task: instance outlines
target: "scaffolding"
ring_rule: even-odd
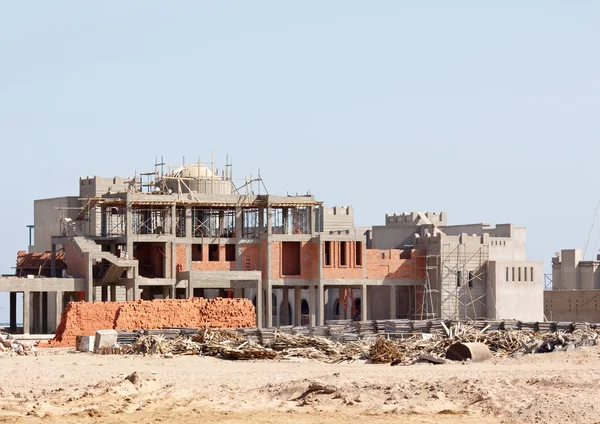
[[[486,273],[487,263],[489,259],[489,246],[466,244],[460,244],[442,244],[440,253],[439,278],[438,283],[440,295],[438,299],[440,303],[440,318],[453,320],[462,319],[486,319],[488,306],[488,289],[489,282]],[[494,302],[494,298],[489,301]]]

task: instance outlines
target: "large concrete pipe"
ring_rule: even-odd
[[[446,352],[446,358],[450,360],[459,361],[463,361],[469,359],[473,362],[480,362],[491,358],[491,354],[488,346],[483,343],[455,343],[448,348]]]

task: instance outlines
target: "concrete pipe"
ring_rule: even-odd
[[[473,362],[480,362],[491,358],[491,353],[487,345],[483,343],[455,343],[448,348],[446,352],[446,359],[457,361],[463,361],[469,359]]]

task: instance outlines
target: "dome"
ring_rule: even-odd
[[[167,176],[166,181],[167,187],[175,193],[187,193],[192,192],[206,194],[232,194],[233,190],[233,186],[230,180],[224,179],[216,174],[210,169],[204,166],[197,164],[183,165]]]
[[[214,179],[212,178],[222,179],[207,167],[196,164],[189,164],[176,169],[170,176],[174,177],[187,178],[191,178],[200,179],[207,178]]]

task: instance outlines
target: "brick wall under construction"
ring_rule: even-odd
[[[69,303],[63,312],[60,323],[57,328],[55,336],[46,347],[74,347],[77,335],[94,335],[96,330],[107,329],[114,329],[120,331],[130,331],[138,329],[158,329],[166,327],[180,327],[199,328],[207,325],[224,328],[238,328],[255,326],[256,315],[254,307],[249,299],[225,299],[221,298],[213,299],[191,298],[182,300],[163,300],[123,302],[104,302],[100,303],[80,302]]]

